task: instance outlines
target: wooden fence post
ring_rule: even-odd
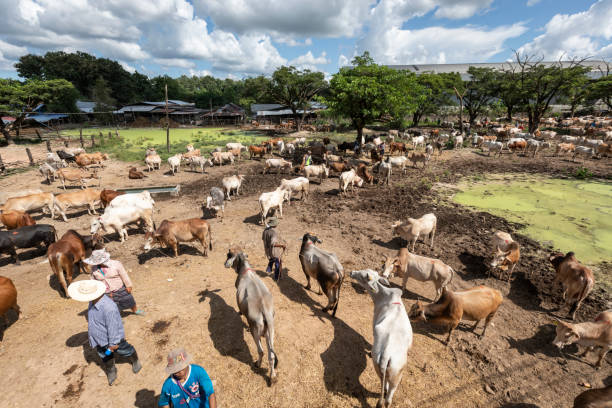
[[[82,133],[82,131],[81,129],[80,136],[80,143],[82,148],[86,147],[84,145],[84,141]]]
[[[112,139],[112,134],[109,130],[108,135],[109,139]]]
[[[91,138],[91,147],[95,147],[95,137],[92,133]]]
[[[46,147],[48,152],[50,153],[52,152],[50,142],[50,140],[46,140]]]
[[[30,164],[30,166],[34,166],[35,163],[34,162],[32,154],[29,148],[26,148],[26,152],[28,156]]]
[[[103,144],[103,134],[100,130],[99,135],[100,139],[100,143]]]
[[[38,140],[42,140],[42,137],[38,129],[35,129],[35,133],[36,133],[38,138],[40,139]]]

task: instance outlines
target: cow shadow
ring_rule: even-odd
[[[560,357],[558,350],[551,343],[555,336],[555,327],[551,324],[545,324],[538,327],[537,331],[531,337],[523,339],[516,339],[504,336],[504,339],[508,342],[509,348],[518,350],[517,351],[522,355],[526,354],[533,355],[541,353],[549,357],[555,358]]]
[[[210,337],[216,350],[223,356],[229,356],[250,367],[254,373],[258,374],[265,378],[267,377],[267,358],[261,368],[257,368],[255,364],[256,360],[252,358],[247,344],[245,340],[245,333],[248,327],[244,322],[239,312],[233,307],[227,304],[223,298],[217,294],[221,289],[214,290],[203,290],[198,293],[200,303],[209,298],[211,314],[208,320],[208,328]],[[265,345],[263,343],[264,350],[267,350]],[[261,339],[264,343],[266,339]]]
[[[501,404],[500,408],[541,408],[537,405],[528,403],[506,403],[502,405]]]
[[[514,272],[511,279],[509,291],[506,297],[518,306],[525,310],[536,311],[540,312],[546,310],[541,307],[541,296],[536,286],[528,279],[526,279],[524,274]]]
[[[134,406],[138,408],[149,408],[158,406],[158,402],[160,395],[156,395],[155,391],[144,388],[136,392]]]
[[[374,239],[373,238],[372,243],[388,249],[397,250],[401,249],[403,240],[399,237],[395,237],[393,238],[387,242],[385,242],[379,239]]]
[[[60,297],[65,298],[64,290],[56,274],[52,273],[50,276],[48,283],[50,288],[57,292]],[[78,265],[79,264],[75,264],[73,270],[72,278],[74,282],[82,272]],[[68,282],[65,283],[68,285]]]
[[[5,331],[9,328],[15,323],[19,320],[19,313],[16,311],[11,309],[7,311],[6,312],[4,316],[5,320],[0,317],[0,342],[3,340]]]
[[[303,286],[286,273],[279,282],[279,288],[282,293],[293,302],[307,305],[315,316],[322,320],[328,320],[334,328],[334,336],[328,348],[320,355],[324,368],[323,379],[328,392],[343,394],[357,399],[361,407],[368,407],[367,398],[379,396],[370,391],[361,384],[359,378],[362,372],[367,368],[367,355],[366,350],[371,350],[371,345],[356,331],[340,319],[333,317],[328,313],[322,311],[322,305],[312,299]],[[326,305],[327,301],[326,295],[320,295],[321,299]],[[312,288],[316,288],[318,284],[315,280],[312,284]],[[342,308],[342,295],[339,302],[339,308]]]
[[[66,340],[65,345],[68,347],[74,348],[81,347],[85,361],[89,364],[93,362],[95,364],[102,369],[102,363],[100,358],[98,355],[96,350],[91,347],[89,343],[88,332],[84,331],[85,332],[80,332],[71,336]]]
[[[243,223],[247,224],[258,225],[256,226],[261,226],[260,221],[261,221],[261,217],[260,213],[258,213],[244,218]],[[270,216],[270,213],[268,213],[268,216]]]
[[[470,253],[463,251],[458,257],[460,261],[464,266],[463,270],[461,274],[462,279],[468,281],[478,279],[483,279],[488,277],[490,269],[487,263],[487,259],[483,256]]]
[[[174,258],[174,252],[172,248],[168,247],[155,247],[150,250],[146,252],[142,253],[138,255],[138,261],[141,265],[152,259],[157,258]],[[184,255],[188,255],[204,257],[202,254],[201,249],[200,243],[194,240],[191,245],[184,244],[178,243],[178,255],[177,259]]]
[[[205,220],[218,218],[217,217],[217,212],[213,209],[209,209],[204,205],[203,204],[201,208],[202,212],[202,216],[201,219],[205,219]]]
[[[20,262],[28,261],[37,258],[41,257],[46,255],[47,247],[36,247],[34,248],[28,248],[26,249],[16,248],[17,253],[17,257]],[[3,252],[4,253],[0,253],[0,267],[15,264],[15,262],[12,257],[8,254]]]
[[[336,188],[334,188],[329,190],[328,190],[324,192],[325,195],[334,196],[341,196],[341,192],[340,189]]]

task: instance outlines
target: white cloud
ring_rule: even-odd
[[[317,71],[317,65],[321,65],[330,63],[330,61],[327,57],[327,53],[323,51],[319,57],[314,56],[310,50],[305,54],[297,57],[290,61],[289,60],[289,65],[294,66],[299,69],[309,69],[312,71]]]
[[[527,0],[527,4],[526,2],[527,7],[530,7],[535,5],[539,3],[542,0]]]
[[[158,64],[165,68],[175,67],[187,69],[194,68],[196,63],[188,59],[176,58],[154,58],[153,61]]]
[[[298,40],[291,37],[274,37],[273,40],[274,42],[287,45],[293,47],[304,46],[308,46],[312,45],[312,39],[310,38],[306,38],[302,43]]]
[[[9,71],[14,69],[14,65],[17,61],[20,56],[26,53],[26,47],[18,47],[0,40],[0,70],[5,70]]]
[[[576,56],[581,57],[590,56],[612,58],[612,49],[610,42],[612,35],[612,0],[600,0],[592,5],[588,10],[574,14],[557,14],[544,26],[545,32],[517,50],[525,54],[535,54],[540,55],[547,59],[557,59],[563,56],[570,57]]]
[[[338,59],[338,67],[348,66],[350,62],[349,58],[342,54],[341,53]]]
[[[189,69],[189,75],[190,77],[194,76],[198,77],[213,76],[213,74],[211,71],[203,69],[204,70],[201,70]]]
[[[130,73],[132,73],[136,72],[136,68],[123,61],[119,60],[117,62],[127,71]]]

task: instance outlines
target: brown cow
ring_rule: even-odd
[[[604,388],[587,390],[578,395],[574,400],[573,408],[612,408],[612,384]]]
[[[6,211],[13,210],[25,212],[30,212],[38,210],[43,210],[48,209],[51,214],[52,219],[54,216],[54,197],[53,193],[36,193],[24,196],[14,197],[7,199],[4,205],[0,207],[0,211],[4,212]]]
[[[392,155],[396,151],[402,154],[407,152],[407,148],[405,143],[399,142],[392,142],[390,143],[390,147],[389,154]]]
[[[561,153],[569,153],[574,151],[576,146],[572,143],[560,143],[556,146],[555,155],[556,156],[558,156],[560,152]]]
[[[417,300],[410,310],[409,317],[418,321],[423,321],[430,320],[435,323],[448,325],[449,329],[446,344],[449,344],[453,330],[458,326],[460,320],[476,321],[476,323],[472,328],[473,333],[482,319],[486,319],[483,331],[479,338],[484,337],[487,328],[490,322],[495,315],[503,299],[502,294],[498,290],[483,286],[479,286],[465,290],[453,292],[445,288],[443,290],[442,295],[437,302],[426,305]]]
[[[498,245],[496,254],[491,264],[492,268],[498,267],[503,271],[508,271],[508,276],[507,281],[509,282],[514,269],[516,265],[520,259],[520,246],[518,242],[512,240],[503,251]],[[491,270],[489,270],[489,275],[490,277]]]
[[[81,270],[85,273],[90,273],[82,261],[87,257],[91,250],[97,248],[99,241],[99,236],[95,235],[83,236],[74,230],[70,229],[59,240],[48,247],[47,253],[47,257],[52,270],[60,283],[64,291],[64,296],[67,296],[67,287],[72,281],[75,264],[79,266],[77,271]]]
[[[5,226],[7,230],[11,230],[25,226],[33,225],[37,224],[35,222],[28,213],[20,211],[16,211],[7,211],[0,214],[0,220]]]
[[[374,178],[369,172],[366,165],[362,163],[358,165],[357,171],[357,175],[364,179],[367,183],[372,184],[373,184],[373,180]]]
[[[426,167],[427,163],[430,159],[430,155],[428,153],[424,152],[413,152],[409,157],[409,159],[412,163],[413,167],[417,168],[417,163],[421,162],[422,164],[423,162],[423,169]]]
[[[330,171],[341,173],[350,169],[351,166],[345,161],[341,162],[333,162],[329,163],[329,167]]]
[[[252,159],[254,155],[255,156],[259,155],[262,159],[268,151],[268,147],[266,146],[259,146],[251,145],[248,147],[250,155],[250,159]]]
[[[178,255],[178,242],[186,242],[199,241],[203,248],[203,255],[207,257],[209,249],[213,249],[211,229],[207,221],[198,218],[176,221],[163,220],[160,226],[153,232],[146,232],[144,250],[149,251],[152,247],[152,245],[155,241],[162,245],[168,246],[172,248],[176,258]]]
[[[5,326],[8,326],[8,320],[6,314],[7,311],[11,309],[20,314],[20,309],[17,303],[17,291],[11,279],[1,276],[0,277],[0,316],[3,316],[4,320]]]
[[[79,169],[73,168],[63,168],[57,170],[56,175],[61,181],[64,191],[66,188],[65,181],[79,182],[82,189],[86,188],[86,183],[93,179],[98,179],[100,185],[100,180],[95,172],[91,173],[86,173]]]
[[[512,152],[520,151],[524,151],[527,147],[527,142],[523,140],[519,141],[515,141],[511,143],[508,144],[508,149]]]
[[[142,179],[146,177],[143,172],[138,171],[136,167],[131,167],[129,170],[128,178],[131,179]]]
[[[576,258],[574,252],[569,252],[565,255],[558,253],[552,253],[549,258],[556,272],[556,276],[553,285],[561,283],[563,290],[563,297],[565,304],[572,303],[569,313],[569,318],[574,319],[576,311],[580,306],[583,300],[588,296],[594,285],[594,276],[591,269],[581,264]]]
[[[125,192],[120,192],[113,190],[107,189],[103,189],[100,195],[100,199],[103,207],[106,208],[111,201],[118,196],[121,195],[125,194]]]

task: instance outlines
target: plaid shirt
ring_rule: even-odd
[[[88,310],[88,332],[89,342],[92,348],[98,346],[105,347],[111,345],[117,345],[125,336],[124,329],[119,310],[115,302],[105,295],[95,304],[90,302]]]

